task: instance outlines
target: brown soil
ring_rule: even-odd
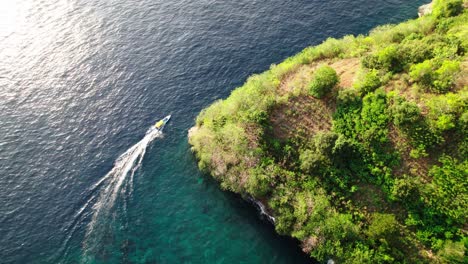
[[[273,127],[273,131],[274,137],[283,140],[297,136],[302,137],[309,137],[320,131],[327,131],[331,129],[332,114],[334,111],[334,102],[328,103],[327,100],[320,100],[310,96],[301,96],[290,99],[287,103],[274,108],[270,116],[270,121]]]
[[[334,68],[338,75],[340,79],[340,86],[343,87],[347,88],[351,87],[354,82],[356,75],[356,74],[359,69],[360,63],[360,59],[356,58],[348,58],[350,59],[346,59],[340,60],[329,65],[333,68]]]
[[[315,69],[321,65],[326,64],[335,69],[340,79],[340,87],[351,87],[360,64],[360,60],[356,58],[349,58],[336,61],[324,60],[308,65],[302,66],[292,73],[286,76],[281,83],[279,90],[280,94],[284,95],[296,91],[300,91],[300,95],[291,99],[285,104],[276,107],[272,112],[270,119],[275,137],[284,140],[295,136],[304,137],[309,137],[320,131],[326,131],[330,130],[332,122],[332,114],[335,109],[335,101],[332,96],[322,99],[317,99],[311,96],[307,95],[307,86]]]
[[[304,65],[300,67],[292,73],[287,75],[282,81],[279,90],[280,94],[284,95],[295,90],[303,91],[307,91],[307,86],[311,79],[313,73],[317,67],[324,64],[334,68],[338,75],[340,80],[339,86],[344,87],[351,87],[355,79],[356,73],[359,68],[360,63],[360,59],[356,58],[350,58],[346,59],[342,59],[337,61],[325,60],[315,62],[309,65]]]

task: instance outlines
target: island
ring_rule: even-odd
[[[222,189],[237,193],[259,205],[278,233],[296,238],[304,251],[320,262],[333,261],[337,263],[467,263],[468,231],[468,21],[467,3],[460,0],[437,0],[417,18],[395,25],[378,26],[367,35],[347,36],[340,39],[329,38],[318,46],[310,47],[276,65],[272,65],[268,71],[249,77],[244,85],[234,90],[228,98],[216,101],[197,116],[195,125],[189,132],[189,142],[197,158],[199,168],[208,173],[218,181]]]

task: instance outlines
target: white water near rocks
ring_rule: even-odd
[[[273,224],[275,224],[275,218],[267,212],[267,210],[264,204],[261,202],[250,196],[248,197],[248,201],[252,202],[257,208],[258,209],[261,216],[265,216],[267,220]]]

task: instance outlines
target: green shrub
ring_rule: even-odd
[[[461,91],[457,93],[449,93],[442,95],[438,95],[431,98],[425,103],[429,107],[429,111],[428,115],[431,119],[436,120],[440,115],[448,114],[458,116],[462,115],[465,110],[466,112],[468,105],[468,90],[464,91]]]
[[[454,242],[450,240],[446,241],[442,249],[440,250],[438,254],[444,261],[443,263],[462,264],[466,264],[467,262],[466,249],[464,241],[456,242]]]
[[[331,91],[332,89],[339,81],[338,76],[335,70],[329,66],[324,65],[318,68],[315,72],[309,85],[309,90],[311,95],[315,97],[320,98]]]
[[[418,188],[421,184],[419,178],[405,175],[403,177],[395,180],[391,192],[391,199],[405,203],[407,205],[419,199],[419,192]]]
[[[382,83],[380,79],[378,70],[374,69],[372,69],[367,72],[361,75],[359,80],[354,84],[354,87],[358,89],[362,94],[366,94],[373,91],[382,85]]]
[[[463,11],[463,0],[437,0],[434,2],[433,13],[434,15],[439,18],[446,17],[444,18],[455,16],[459,14]]]
[[[414,33],[419,34],[426,35],[430,33],[434,30],[436,24],[434,18],[430,16],[425,16],[419,19],[411,20],[395,25],[385,25],[377,27],[371,31],[369,35],[374,41],[374,43],[383,47],[389,44],[394,43],[398,43],[404,38]]]
[[[331,58],[338,57],[343,51],[345,47],[344,42],[340,40],[333,38],[329,38],[326,40],[318,46],[317,45],[317,50],[321,56],[321,58]]]
[[[379,69],[396,73],[402,71],[404,66],[404,62],[402,54],[399,50],[398,45],[394,44],[393,44],[381,49],[374,53],[364,57],[362,62],[365,67],[371,69]]]
[[[410,77],[415,81],[419,83],[424,86],[427,90],[438,93],[445,93],[449,91],[452,87],[454,83],[457,74],[460,70],[460,62],[456,61],[449,60],[445,60],[441,63],[435,59],[427,60],[421,63],[415,64],[411,66],[410,71]]]
[[[342,39],[345,49],[343,55],[343,57],[356,57],[361,56],[366,53],[369,52],[373,44],[373,40],[372,38],[361,35],[356,36],[348,35]]]
[[[462,42],[460,38],[454,35],[450,34],[443,35],[445,36],[436,35],[432,38],[428,38],[428,42],[431,41],[431,46],[433,50],[433,57],[443,60],[444,59],[455,60],[459,55],[463,55],[464,51],[462,46]]]
[[[414,64],[411,66],[409,74],[411,78],[415,81],[416,81],[426,87],[430,87],[432,84],[434,78],[434,74],[435,66],[433,61],[431,60],[425,60],[424,62],[416,64]]]
[[[436,126],[439,131],[443,131],[451,129],[455,127],[455,121],[453,116],[448,114],[444,114],[444,115],[439,116],[436,122]]]
[[[349,88],[345,89],[340,89],[338,92],[337,99],[337,103],[341,106],[349,106],[353,105],[360,104],[361,100],[361,98],[357,90]]]
[[[456,75],[460,70],[460,63],[457,61],[449,61],[445,60],[440,68],[436,70],[435,74],[436,78],[433,82],[433,86],[434,86],[437,92],[444,93],[451,89],[453,85]]]
[[[330,166],[330,158],[334,144],[338,137],[338,135],[334,133],[330,132],[324,133],[319,133],[314,136],[310,145],[308,149],[300,151],[299,162],[300,160],[300,167],[304,172],[309,173],[317,169],[321,166]]]
[[[363,104],[361,112],[360,119],[356,120],[356,132],[357,136],[361,138],[364,144],[374,144],[378,145],[388,141],[388,125],[389,117],[387,107],[388,109],[386,94],[381,90],[377,90],[376,92],[367,94],[363,99]]]
[[[426,37],[422,39],[415,36],[416,35],[411,35],[400,44],[399,48],[401,52],[405,58],[405,63],[419,63],[425,60],[433,58],[434,45],[428,41],[429,37]]]
[[[262,165],[254,168],[249,171],[249,176],[246,188],[249,193],[256,197],[263,197],[271,191],[273,186],[272,183],[275,182],[275,177],[280,173],[280,169],[274,164],[273,160],[269,159],[265,159]]]
[[[468,170],[468,160],[464,160],[463,162],[459,162],[455,159],[448,156],[442,156],[439,160],[442,164],[442,166],[435,166],[430,169],[429,174],[433,179],[433,181],[430,186],[431,188],[429,199],[432,206],[433,206],[442,213],[447,215],[454,221],[463,225],[468,219],[468,192],[467,194],[468,186],[467,176]]]
[[[390,214],[373,213],[372,217],[372,221],[368,228],[367,232],[366,232],[368,236],[372,239],[376,239],[392,235],[396,232],[397,232],[398,228],[397,226],[398,224],[396,220],[394,215]]]
[[[414,159],[418,159],[422,157],[427,157],[428,155],[426,151],[426,147],[428,147],[424,144],[420,144],[415,148],[410,151],[409,156]]]
[[[421,115],[419,107],[414,103],[406,101],[400,100],[398,100],[398,101],[394,103],[391,109],[392,116],[393,118],[393,122],[396,126],[400,127],[405,126],[411,126],[421,118]]]

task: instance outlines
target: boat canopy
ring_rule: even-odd
[[[165,122],[163,121],[165,120],[162,120],[158,121],[155,125],[155,127],[159,129],[160,128],[162,127],[160,126],[163,126]]]

